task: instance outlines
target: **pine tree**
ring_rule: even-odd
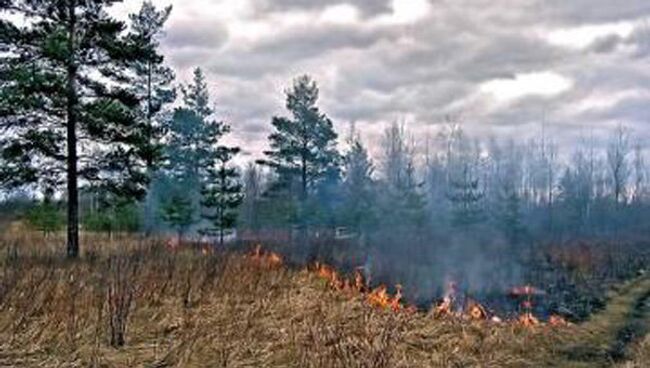
[[[180,243],[184,234],[192,224],[196,223],[195,209],[190,199],[182,193],[172,193],[170,198],[163,202],[160,215],[163,220],[176,230],[179,244]]]
[[[526,230],[522,221],[521,202],[519,194],[514,189],[512,185],[509,184],[502,187],[498,195],[499,203],[500,204],[498,213],[496,215],[499,226],[511,245],[516,245],[521,242]]]
[[[111,18],[105,10],[118,0],[79,1],[33,0],[15,0],[2,7],[25,18],[19,25],[2,20],[0,33],[3,55],[0,64],[0,128],[3,132],[0,141],[0,182],[11,187],[29,186],[45,188],[57,188],[67,185],[68,229],[67,254],[71,257],[77,257],[79,251],[78,228],[78,203],[79,183],[100,183],[104,187],[124,197],[140,197],[144,194],[147,179],[143,154],[148,143],[136,113],[140,101],[125,85],[123,77],[126,66],[140,59],[142,52],[124,39],[125,24]]]
[[[374,171],[374,167],[366,149],[357,135],[350,139],[350,149],[343,158],[344,166],[343,192],[344,198],[343,213],[347,223],[360,233],[364,227],[368,226],[376,220],[376,215],[374,207],[374,183],[372,177]]]
[[[219,238],[219,244],[223,246],[225,231],[234,227],[237,220],[237,209],[243,199],[242,186],[239,180],[239,173],[231,164],[232,157],[239,152],[239,148],[230,148],[222,146],[217,149],[217,167],[210,170],[209,182],[204,186],[203,193],[203,205],[207,210],[202,216],[211,222],[211,227],[202,230],[204,234],[217,234]]]
[[[181,87],[183,98],[183,105],[175,109],[173,116],[167,125],[169,142],[167,155],[169,159],[167,168],[171,175],[181,181],[197,184],[193,187],[200,187],[208,177],[208,171],[213,165],[217,156],[218,141],[230,128],[224,123],[210,118],[213,113],[210,103],[209,93],[205,77],[201,69],[197,68],[194,72],[193,83]]]
[[[59,230],[63,224],[63,217],[59,208],[52,198],[53,193],[51,191],[45,193],[42,201],[27,211],[26,216],[27,221],[30,226],[35,229],[42,232],[44,237],[51,233]]]
[[[162,35],[164,26],[172,10],[171,5],[159,11],[150,1],[144,1],[138,13],[130,15],[131,27],[127,40],[132,48],[140,52],[140,57],[136,60],[131,60],[128,64],[134,75],[129,79],[130,92],[141,101],[139,112],[140,122],[148,143],[142,155],[145,159],[149,169],[153,169],[162,156],[162,145],[160,140],[164,132],[159,116],[164,110],[165,106],[173,102],[175,98],[175,91],[171,84],[175,77],[172,69],[165,65],[164,57],[159,53],[159,39]]]
[[[424,197],[420,192],[420,189],[423,185],[423,183],[418,182],[416,176],[415,167],[413,161],[409,160],[407,163],[405,173],[405,178],[398,191],[402,205],[402,209],[403,217],[408,223],[412,224],[418,228],[424,226],[427,219],[426,212],[426,201]]]
[[[479,185],[479,180],[473,176],[468,165],[466,163],[457,177],[451,178],[450,185],[450,191],[448,197],[452,205],[452,225],[458,227],[464,227],[473,225],[479,223],[483,220],[483,215],[480,203],[483,197],[483,193]]]
[[[155,221],[154,211],[159,193],[154,190],[161,186],[161,176],[157,171],[158,165],[163,159],[164,153],[162,141],[164,134],[164,120],[169,118],[165,107],[174,101],[176,96],[175,90],[171,85],[174,79],[174,73],[165,63],[165,59],[159,52],[159,40],[163,34],[163,28],[172,10],[171,6],[159,10],[149,1],[144,1],[138,13],[130,14],[131,25],[127,40],[131,47],[141,52],[140,58],[128,64],[130,73],[125,76],[132,92],[140,101],[138,112],[138,118],[147,144],[142,147],[141,155],[144,157],[149,175],[153,181],[150,187],[143,205],[144,209],[145,230],[147,234],[151,232]]]
[[[202,198],[201,189],[210,183],[211,171],[217,163],[219,154],[219,141],[222,136],[229,131],[229,126],[212,118],[213,111],[210,105],[209,93],[205,77],[201,69],[195,69],[192,83],[181,87],[183,105],[175,109],[172,119],[168,123],[167,127],[169,143],[166,154],[168,158],[166,168],[166,174],[170,176],[177,191],[183,191],[184,195],[190,200],[192,210],[200,212]],[[198,212],[193,215],[198,218]]]
[[[271,149],[264,152],[268,159],[258,161],[274,169],[278,175],[280,182],[286,187],[296,180],[298,184],[298,199],[302,204],[306,203],[311,192],[316,189],[319,182],[339,171],[340,163],[340,156],[336,149],[337,135],[334,130],[332,122],[316,105],[319,95],[319,90],[315,81],[305,75],[295,79],[292,88],[287,92],[286,107],[291,113],[292,118],[280,117],[274,117],[271,122],[275,130],[269,137]]]
[[[418,228],[422,227],[426,218],[425,200],[420,191],[421,183],[417,182],[414,163],[414,146],[407,141],[407,133],[403,125],[395,122],[385,129],[382,145],[384,149],[383,162],[383,187],[381,191],[382,221],[389,226],[414,226]]]

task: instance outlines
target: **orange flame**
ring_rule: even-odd
[[[439,318],[445,316],[449,316],[453,315],[452,306],[452,299],[449,297],[445,297],[442,302],[435,307],[433,312],[434,316],[434,317]]]
[[[548,322],[550,326],[559,327],[565,327],[570,326],[570,323],[566,320],[560,316],[556,315],[551,315]]]
[[[411,313],[416,311],[416,308],[412,306],[404,306],[402,303],[403,294],[401,285],[396,285],[396,294],[392,297],[388,292],[386,285],[381,285],[371,291],[363,274],[359,268],[356,269],[352,278],[347,278],[343,277],[331,266],[317,262],[316,261],[314,269],[316,274],[321,278],[327,281],[329,286],[338,291],[342,291],[352,295],[357,294],[365,295],[366,302],[371,306],[382,309],[389,309],[396,312],[403,311]]]
[[[526,312],[519,316],[518,321],[520,324],[526,327],[533,327],[539,325],[540,325],[540,321],[530,312]]]
[[[273,269],[280,267],[283,263],[282,257],[278,254],[273,252],[266,252],[262,250],[261,245],[257,245],[254,251],[250,254],[250,259],[254,265],[259,267]]]
[[[468,310],[467,314],[471,319],[476,320],[486,320],[488,319],[488,315],[487,311],[482,305],[477,302],[472,300],[469,304],[468,306]]]

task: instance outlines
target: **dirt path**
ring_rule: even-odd
[[[637,349],[650,338],[650,285],[650,276],[642,276],[625,284],[616,292],[611,297],[606,309],[578,327],[574,342],[567,347],[560,355],[557,366],[562,367],[637,367],[633,362],[637,359],[637,355],[646,349]],[[649,362],[640,364],[650,364]]]

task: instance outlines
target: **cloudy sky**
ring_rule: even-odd
[[[284,92],[295,75],[308,73],[318,81],[321,88],[321,107],[334,121],[339,131],[344,134],[350,121],[354,121],[376,152],[378,138],[386,124],[394,120],[406,122],[413,135],[420,138],[435,134],[448,115],[476,135],[531,137],[540,134],[543,120],[548,132],[564,147],[587,135],[601,137],[620,122],[634,129],[636,138],[648,139],[650,133],[650,0],[356,0],[153,0],[156,5],[174,5],[162,49],[181,80],[187,80],[193,67],[200,66],[206,71],[219,115],[233,126],[232,140],[240,142],[248,153],[257,156],[265,146],[272,115],[284,114]],[[139,0],[127,0],[114,11],[120,15],[139,9]]]

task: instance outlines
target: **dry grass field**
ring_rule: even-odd
[[[650,289],[650,282],[644,278],[632,281],[613,292],[608,309],[581,325],[564,327],[544,325],[529,327],[513,322],[498,323],[457,318],[434,318],[432,312],[407,313],[372,307],[364,294],[336,291],[313,271],[285,267],[269,257],[252,257],[246,252],[222,253],[189,248],[171,250],[161,240],[83,236],[84,251],[79,261],[64,260],[62,239],[19,231],[5,231],[0,242],[0,367],[482,367],[607,366],[614,363],[610,349],[618,342],[617,334],[628,323],[630,311]],[[648,341],[633,341],[618,364],[622,367],[641,367],[647,357]],[[642,324],[646,316],[638,315]]]

